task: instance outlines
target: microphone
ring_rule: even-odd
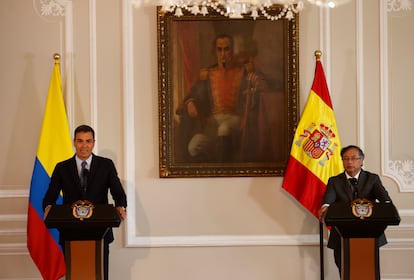
[[[353,199],[356,199],[358,196],[358,188],[356,187],[358,183],[358,180],[355,178],[350,178],[349,181],[351,185],[353,193]]]
[[[86,199],[86,195],[87,185],[88,171],[89,173],[88,169],[84,168],[83,168],[81,172],[81,186],[83,194],[82,194],[85,199]]]

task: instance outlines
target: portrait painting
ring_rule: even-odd
[[[290,153],[290,148],[298,116],[298,82],[299,78],[298,59],[298,18],[276,20],[244,18],[232,19],[210,11],[207,16],[186,14],[180,17],[162,12],[160,7],[157,11],[159,106],[159,144],[160,160],[159,165],[160,177],[167,178],[187,177],[282,176]]]

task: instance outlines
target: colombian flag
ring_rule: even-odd
[[[50,280],[55,280],[64,276],[66,272],[64,256],[59,244],[59,234],[57,229],[47,229],[43,220],[44,210],[42,206],[43,198],[47,190],[54,167],[59,162],[71,157],[73,152],[66,112],[62,94],[59,60],[55,54],[55,63],[50,83],[40,136],[37,154],[34,165],[31,183],[28,210],[27,237],[27,244],[29,252],[34,262],[42,275],[43,279]]]
[[[342,172],[343,168],[340,155],[341,146],[332,104],[327,85],[323,68],[320,59],[321,52],[315,51],[316,65],[313,84],[305,107],[295,133],[282,187],[288,192],[317,218],[327,183],[329,178]]]

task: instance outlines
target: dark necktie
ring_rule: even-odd
[[[80,175],[81,187],[84,194],[86,193],[87,185],[87,175],[88,171],[86,167],[87,163],[88,162],[84,161],[81,164],[81,171]]]
[[[353,195],[353,199],[356,199],[358,196],[358,187],[357,189],[358,180],[355,178],[350,178],[347,180],[349,180],[352,190]]]

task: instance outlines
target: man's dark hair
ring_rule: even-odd
[[[351,145],[347,146],[343,148],[342,149],[340,154],[342,159],[344,153],[345,153],[349,150],[354,149],[358,151],[360,157],[363,158],[365,157],[364,153],[361,148],[355,145]]]
[[[232,46],[233,46],[234,41],[232,36],[228,34],[220,34],[218,35],[217,35],[214,41],[216,43],[218,39],[225,39],[225,38],[229,39]]]
[[[228,34],[220,34],[216,36],[213,42],[213,49],[215,53],[215,51],[218,38],[219,39],[227,39],[225,38],[229,39],[231,48],[233,49],[234,47],[234,40],[232,36]]]
[[[95,133],[92,127],[91,127],[87,125],[81,125],[77,127],[74,132],[74,138],[76,138],[76,134],[81,132],[84,133],[91,132],[94,140],[95,138]]]

